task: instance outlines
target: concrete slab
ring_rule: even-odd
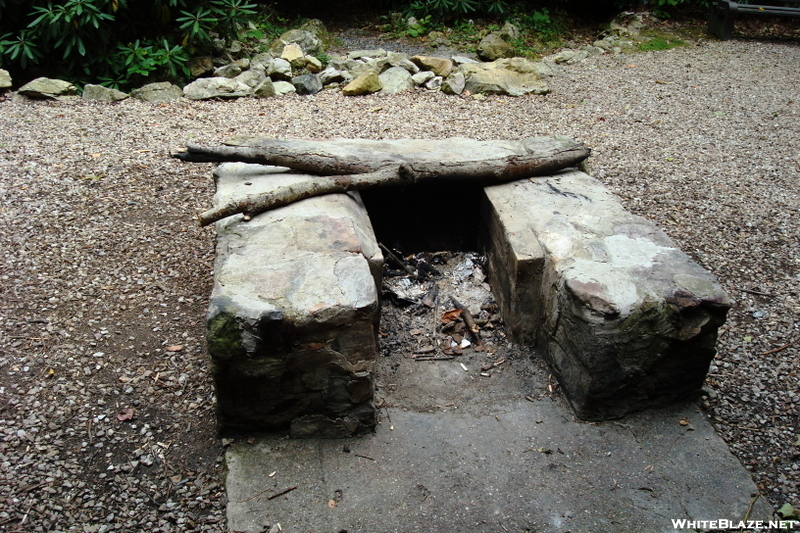
[[[487,378],[479,376],[481,354],[467,355],[457,361],[416,362],[401,356],[381,357],[378,372],[384,409],[376,433],[354,439],[292,440],[278,436],[234,443],[227,451],[228,528],[232,531],[252,533],[264,531],[305,532],[335,533],[444,532],[663,532],[675,530],[672,519],[711,520],[718,519],[741,520],[747,513],[757,488],[694,403],[629,416],[623,421],[588,423],[576,420],[564,399],[547,394],[548,372],[541,362],[518,350],[518,355]],[[760,498],[751,506],[750,519],[768,520],[772,509]]]

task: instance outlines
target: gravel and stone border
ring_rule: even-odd
[[[0,95],[0,181],[3,263],[0,301],[0,531],[225,531],[221,455],[224,443],[215,439],[213,395],[204,345],[204,319],[210,289],[213,254],[213,231],[197,229],[193,216],[211,204],[211,165],[186,165],[168,157],[168,152],[187,143],[213,144],[233,134],[246,133],[299,138],[359,137],[376,139],[467,136],[484,140],[559,133],[593,147],[592,172],[621,198],[626,208],[657,223],[695,260],[714,273],[735,300],[700,404],[772,505],[800,505],[798,347],[800,320],[800,224],[798,98],[800,49],[796,42],[698,41],[665,52],[595,56],[561,70],[549,80],[551,95],[472,99],[416,89],[397,94],[345,97],[334,91],[275,99],[243,99],[232,102],[177,101],[156,106],[131,99],[112,104],[70,99],[32,102]]]

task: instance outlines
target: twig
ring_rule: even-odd
[[[387,247],[381,243],[378,243],[380,248],[386,252],[389,256],[410,275],[416,279],[419,277],[415,269],[402,260]]]
[[[454,359],[454,356],[438,355],[434,355],[430,356],[426,355],[422,355],[418,357],[411,357],[415,361],[450,360]]]
[[[455,298],[456,297],[451,296],[451,300],[454,306],[462,311],[461,315],[474,342],[478,347],[482,346],[482,340],[479,335],[479,329],[475,322],[473,317],[468,309]]]
[[[297,485],[290,487],[278,493],[268,496],[267,500],[271,500],[286,494],[296,489],[297,489]]]
[[[746,293],[763,296],[772,298],[774,295],[758,291],[743,288],[737,287],[738,290]]]
[[[485,372],[502,364],[506,362],[507,358],[501,358],[501,359],[495,362],[486,364],[481,367],[481,371]]]
[[[375,459],[371,457],[365,455],[359,454],[354,454],[354,456],[366,459],[371,461],[375,461]]]
[[[235,502],[235,503],[239,504],[248,502],[258,497],[266,492],[270,490],[272,490],[272,488],[267,488],[257,493],[249,498]]]
[[[793,345],[793,342],[791,342],[785,345],[765,352],[759,354],[759,356],[762,356],[771,354],[779,352]]]
[[[765,432],[767,431],[760,428],[742,426],[739,425],[728,423],[718,419],[714,419],[715,422],[730,427],[738,429],[759,432]]]
[[[745,516],[744,516],[743,520],[746,522],[748,521],[754,506],[755,502],[762,496],[759,492],[751,501]]]

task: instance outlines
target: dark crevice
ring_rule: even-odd
[[[450,182],[441,184],[417,184],[412,187],[365,190],[361,194],[369,215],[378,241],[405,254],[411,254],[424,251],[478,251],[478,237],[480,226],[480,200],[482,192],[481,186]]]

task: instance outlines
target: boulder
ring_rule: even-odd
[[[480,59],[487,61],[494,61],[498,59],[513,57],[515,54],[515,49],[508,41],[506,35],[499,32],[491,32],[482,39],[477,48],[477,53]]]
[[[388,62],[388,66],[398,66],[403,68],[410,72],[412,75],[420,72],[420,68],[416,64],[412,62],[407,54],[394,52],[389,52],[387,55]]]
[[[345,82],[347,78],[343,72],[332,67],[329,67],[324,70],[318,74],[321,83],[325,86],[335,83],[340,83]]]
[[[521,38],[521,32],[514,24],[510,22],[506,22],[499,32],[501,36],[502,36],[508,40],[511,41]]]
[[[302,59],[302,68],[305,68],[308,72],[313,73],[318,73],[322,71],[323,66],[320,60],[313,56],[304,56]]]
[[[541,80],[536,65],[532,62],[523,58],[509,58],[486,63],[460,65],[459,71],[464,73],[466,80],[465,89],[474,94],[480,93],[485,94],[501,94],[513,96],[519,96],[530,93],[539,94],[546,94],[550,91],[546,83]]]
[[[417,65],[422,70],[429,70],[433,72],[438,76],[445,78],[452,72],[453,66],[453,62],[449,59],[439,57],[418,55],[412,57],[411,61]]]
[[[423,84],[425,88],[431,90],[437,90],[441,89],[442,83],[443,85],[444,79],[440,76],[435,76]]]
[[[382,49],[370,49],[368,50],[358,50],[350,51],[347,55],[347,59],[353,60],[366,59],[374,59],[378,58],[387,57],[388,54],[386,50]]]
[[[267,63],[266,70],[266,75],[273,79],[275,81],[289,81],[292,77],[292,71],[291,64],[283,58],[274,58]]]
[[[243,72],[234,78],[233,79],[238,82],[243,84],[253,89],[263,82],[266,77],[265,73],[259,69],[250,69]]]
[[[412,76],[412,81],[417,85],[422,85],[437,76],[431,71],[420,71]]]
[[[273,84],[274,90],[276,95],[283,95],[296,93],[296,89],[294,85],[287,81],[274,81]]]
[[[120,101],[129,98],[128,94],[116,89],[105,87],[101,85],[92,84],[88,84],[83,87],[82,99],[87,100],[110,102]]]
[[[277,94],[273,83],[270,78],[265,78],[259,85],[254,88],[253,92],[253,96],[260,98],[273,97]]]
[[[243,45],[240,41],[236,40],[232,40],[230,44],[226,47],[225,51],[230,55],[235,56],[239,54],[243,49]]]
[[[439,47],[448,48],[453,46],[452,41],[448,38],[444,32],[438,31],[432,31],[428,33],[427,38],[428,45],[435,48]]]
[[[43,99],[52,99],[64,96],[70,96],[78,94],[75,86],[68,82],[63,80],[40,77],[20,87],[18,93],[30,98]]]
[[[311,19],[303,23],[299,28],[299,30],[307,31],[313,34],[321,41],[322,45],[320,50],[323,51],[329,43],[333,40],[329,32],[322,21],[318,19]]]
[[[256,55],[250,59],[250,68],[260,68],[266,70],[270,62],[274,59],[273,55],[267,52],[263,52]]]
[[[307,30],[293,29],[286,32],[273,42],[269,51],[275,56],[280,56],[283,52],[286,45],[295,44],[301,49],[303,55],[315,55],[323,51],[323,46],[321,40],[313,33]]]
[[[10,88],[12,85],[12,79],[9,72],[3,69],[0,69],[0,90]]]
[[[590,50],[582,49],[578,50],[566,49],[555,54],[545,57],[545,61],[549,61],[556,64],[574,64],[584,60],[593,54]],[[598,51],[593,53],[602,53],[603,50],[595,47],[590,48]]]
[[[283,49],[280,58],[290,63],[290,65],[296,68],[300,68],[304,65],[301,62],[305,55],[301,47],[295,43],[289,43]]]
[[[472,63],[479,63],[476,59],[461,55],[455,55],[451,57],[453,64],[458,66],[463,64]]]
[[[542,61],[534,63],[541,78],[542,77],[551,77],[555,75],[557,67],[555,64],[549,61]]]
[[[179,87],[169,82],[154,82],[131,91],[130,96],[134,98],[156,104],[167,103],[179,99],[183,96],[183,90]]]
[[[193,78],[201,77],[211,73],[214,69],[212,56],[196,56],[198,57],[193,57],[188,60],[187,65]]]
[[[565,49],[550,55],[543,58],[547,61],[557,64],[562,64],[570,62],[574,58],[577,53],[576,50],[569,49]]]
[[[410,72],[400,66],[396,66],[388,69],[379,75],[379,79],[382,86],[380,92],[384,94],[394,94],[414,88],[415,85]]]
[[[442,92],[446,94],[459,95],[464,91],[466,83],[466,78],[463,72],[457,71],[452,74],[442,82],[441,87]]]
[[[346,96],[352,96],[369,94],[377,92],[381,90],[382,86],[379,76],[374,70],[369,70],[351,81],[349,84],[344,87],[342,92]]]
[[[233,78],[242,73],[242,69],[239,65],[234,63],[230,63],[214,70],[214,77],[218,77]]]
[[[251,91],[251,87],[235,79],[220,77],[213,77],[211,78],[202,78],[198,79],[184,87],[184,96],[192,100],[205,100],[218,98],[229,99],[242,97],[250,95]]]
[[[304,95],[312,95],[322,90],[323,86],[317,75],[313,74],[305,74],[293,78],[292,83],[296,90],[297,94]]]

